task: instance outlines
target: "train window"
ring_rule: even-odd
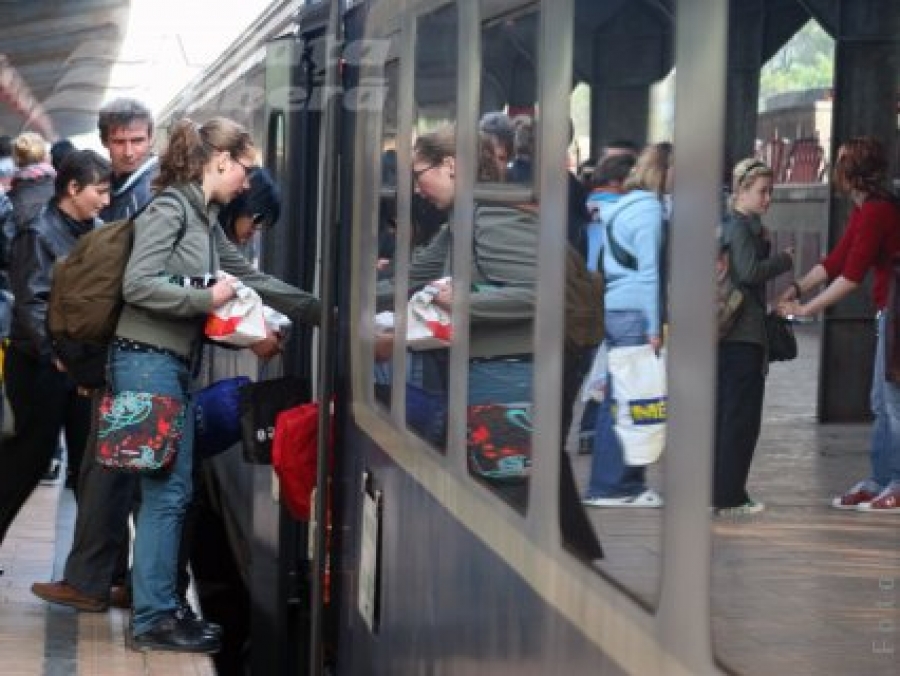
[[[503,183],[531,184],[532,144],[525,148],[525,131],[529,131],[536,98],[538,13],[533,11],[484,24],[482,31],[478,136],[473,171],[477,183],[473,218],[471,284],[469,295],[469,354],[467,400],[467,457],[470,474],[523,513],[528,500],[528,477],[531,466],[531,422],[534,338],[535,285],[537,280],[538,204],[530,191],[518,193],[499,190]],[[516,155],[516,125],[520,128],[519,151]]]
[[[606,278],[605,307],[606,340],[599,350],[567,348],[563,357],[563,402],[561,447],[565,448],[560,475],[560,525],[565,545],[584,559],[596,560],[596,567],[648,607],[655,605],[659,587],[662,516],[662,464],[658,458],[645,456],[626,426],[636,419],[637,404],[629,402],[627,391],[635,385],[627,364],[638,359],[651,366],[664,364],[654,353],[663,343],[665,319],[663,234],[665,230],[666,176],[671,145],[655,145],[669,139],[670,130],[655,136],[661,108],[654,105],[651,90],[672,71],[672,16],[649,7],[652,3],[623,3],[615,13],[604,12],[600,3],[580,2],[576,4],[572,63],[575,82],[569,99],[568,198],[566,224],[569,244]],[[639,408],[644,422],[655,422],[665,409],[649,402]],[[597,561],[598,543],[602,545],[603,556]]]
[[[399,65],[394,59],[384,65],[385,95],[382,120],[381,165],[381,187],[379,201],[376,240],[376,263],[375,267],[376,285],[382,281],[392,280],[395,272],[397,249],[397,157],[396,144]],[[386,284],[380,313],[376,317],[376,355],[374,369],[374,388],[376,401],[389,408],[391,399],[392,368],[389,359],[393,344],[393,333],[394,301],[393,286]]]
[[[455,151],[454,139],[440,135],[439,131],[456,118],[457,46],[458,22],[457,7],[451,5],[420,16],[416,25],[413,102],[414,106],[414,143],[411,166],[412,195],[408,220],[410,251],[403,253],[409,257],[409,302],[407,307],[406,424],[410,430],[441,451],[445,451],[447,431],[448,365],[451,329],[448,303],[438,292],[438,282],[449,275],[451,264],[447,215],[452,204],[453,175],[450,167]]]

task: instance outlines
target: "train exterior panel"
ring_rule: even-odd
[[[309,377],[322,406],[319,440],[319,484],[329,487],[309,522],[294,521],[278,501],[279,486],[268,467],[248,467],[235,449],[204,466],[204,487],[225,530],[246,599],[250,626],[238,629],[250,673],[325,673],[352,676],[416,674],[617,674],[664,675],[732,673],[714,642],[713,535],[709,517],[715,363],[713,276],[725,159],[751,153],[753,140],[740,123],[753,119],[744,87],[749,40],[760,54],[771,54],[810,17],[806,3],[769,0],[749,15],[736,3],[717,0],[370,0],[275,3],[218,63],[161,114],[160,127],[184,114],[200,120],[221,113],[249,126],[287,201],[279,225],[261,235],[250,252],[264,269],[319,294],[336,308],[318,331],[296,331],[282,360],[263,369],[246,356],[214,350],[203,373],[208,380],[240,373],[269,378],[283,372]],[[584,510],[581,500],[591,461],[566,449],[571,403],[564,387],[572,355],[565,345],[565,270],[575,173],[616,138],[644,144],[670,140],[676,146],[668,295],[669,418],[664,459],[647,470],[646,481],[666,498],[662,510]],[[530,365],[526,400],[491,402],[517,405],[531,420],[526,478],[502,481],[479,474],[471,457],[471,376],[488,358],[478,352],[480,337],[505,325],[485,318],[478,304],[480,210],[488,205],[538,228],[520,258],[528,261],[526,352],[505,356]],[[448,231],[452,242],[444,270],[454,281],[451,348],[430,354],[406,349],[406,299],[420,288],[420,258]],[[482,165],[486,115],[500,113],[530,126],[529,179],[503,180]],[[444,161],[422,164],[414,143],[450,124],[455,126],[453,198],[438,210],[421,185]],[[384,310],[393,310],[394,341],[385,351],[380,342]],[[480,283],[501,295],[512,286]]]

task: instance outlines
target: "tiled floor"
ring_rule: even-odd
[[[30,587],[34,581],[56,579],[69,547],[75,510],[71,493],[57,485],[38,487],[16,520],[0,550],[0,564],[6,571],[0,578],[0,672],[5,676],[149,676],[212,676],[216,673],[209,657],[174,653],[143,653],[130,650],[125,641],[129,617],[126,611],[112,609],[107,613],[78,613],[73,610],[44,603],[31,594]]]

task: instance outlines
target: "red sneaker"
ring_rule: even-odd
[[[834,508],[844,510],[856,510],[861,508],[861,505],[870,503],[878,494],[878,490],[872,482],[866,481],[861,481],[852,487],[849,491],[842,495],[834,498],[830,504]]]
[[[900,513],[900,484],[893,482],[873,499],[870,502],[859,505],[859,509],[863,511],[868,511],[882,513]]]

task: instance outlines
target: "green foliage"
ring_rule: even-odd
[[[811,20],[799,31],[763,66],[760,79],[759,97],[761,102],[770,96],[784,92],[831,86],[833,81],[834,55],[834,41],[815,21]]]

